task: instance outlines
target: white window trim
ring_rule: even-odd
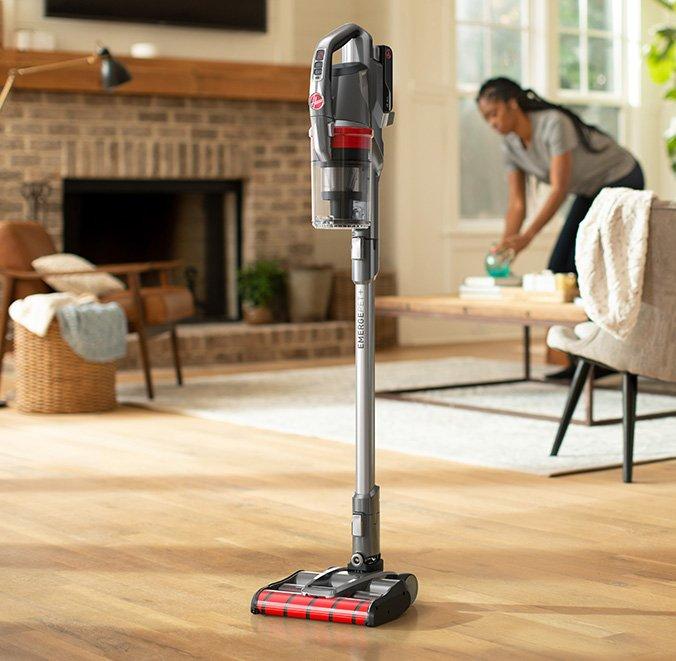
[[[619,112],[618,125],[620,142],[625,142],[627,135],[628,100],[627,65],[627,13],[626,3],[633,0],[612,0],[614,13],[616,18],[613,30],[587,29],[587,14],[588,0],[582,0],[578,28],[559,27],[558,18],[558,3],[553,3],[550,24],[554,30],[555,37],[550,53],[552,63],[551,98],[557,102],[568,105],[593,105],[617,108]],[[607,92],[588,89],[587,40],[589,36],[611,37],[613,41],[613,91]],[[584,56],[581,52],[580,90],[564,89],[559,86],[558,38],[559,34],[575,34],[581,37],[581,47],[584,51]]]
[[[558,19],[559,3],[553,3],[553,14],[556,38],[552,40],[553,44],[552,55],[557,61],[557,67],[556,85],[558,93],[573,92],[594,99],[599,95],[621,99],[626,96],[623,92],[622,43],[625,32],[623,0],[611,0],[615,19],[613,29],[609,30],[603,30],[595,28],[588,28],[588,0],[579,0],[580,4],[579,22],[577,27],[560,26]],[[588,41],[589,37],[598,37],[612,40],[613,50],[613,91],[609,92],[590,90],[588,76]],[[558,85],[558,43],[560,34],[577,36],[580,43],[580,90],[565,90]]]

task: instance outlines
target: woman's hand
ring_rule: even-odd
[[[504,237],[501,243],[501,248],[505,249],[506,248],[514,250],[515,254],[518,254],[528,246],[532,240],[532,238],[528,232],[525,232],[520,234],[515,234],[510,236]]]
[[[562,154],[552,157],[550,165],[550,193],[545,202],[530,223],[527,229],[521,231],[525,210],[525,179],[522,172],[518,177],[515,172],[511,172],[510,187],[510,202],[518,202],[517,209],[518,213],[513,214],[508,210],[503,237],[500,245],[501,249],[510,248],[517,254],[525,249],[553,216],[566,198],[572,169],[572,159],[571,150]]]

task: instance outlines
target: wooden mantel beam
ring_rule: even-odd
[[[308,67],[302,66],[165,58],[146,59],[114,56],[129,69],[133,79],[112,93],[127,95],[150,95],[217,98],[230,99],[305,102],[307,98],[310,72]],[[15,83],[16,88],[48,91],[84,93],[108,93],[100,87],[98,65],[83,65],[81,69],[74,68],[18,77]],[[9,68],[51,63],[81,57],[86,54],[78,52],[55,51],[51,52],[19,51],[12,49],[0,49],[0,87],[5,81]]]

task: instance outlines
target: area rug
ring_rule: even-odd
[[[622,462],[622,428],[619,424],[594,427],[571,425],[558,457],[550,457],[549,452],[557,427],[556,423],[438,406],[431,404],[378,398],[376,402],[376,441],[378,447],[415,455],[433,457],[476,466],[505,469],[550,476],[619,466]],[[147,402],[142,384],[119,388],[119,401],[156,409],[271,430],[350,443],[354,443],[354,366],[334,366],[201,377],[195,380],[189,379],[182,389],[170,384],[157,384],[155,401]],[[376,369],[376,388],[382,390],[439,385],[520,376],[520,364],[472,358],[445,358],[431,360],[380,362]],[[415,394],[437,400],[458,400],[482,406],[491,406],[560,415],[568,389],[559,386],[540,384],[515,385],[428,391]],[[650,461],[676,457],[676,417],[636,422],[635,462]],[[621,417],[621,393],[614,391],[596,390],[594,414],[598,417]],[[673,409],[676,405],[676,399],[667,395],[638,393],[638,414]]]

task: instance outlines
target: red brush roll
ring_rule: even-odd
[[[264,589],[259,592],[254,601],[254,607],[260,613],[266,615],[362,625],[366,625],[367,621],[368,610],[371,603],[369,600],[344,597],[329,598],[304,595],[299,593],[269,589]]]

